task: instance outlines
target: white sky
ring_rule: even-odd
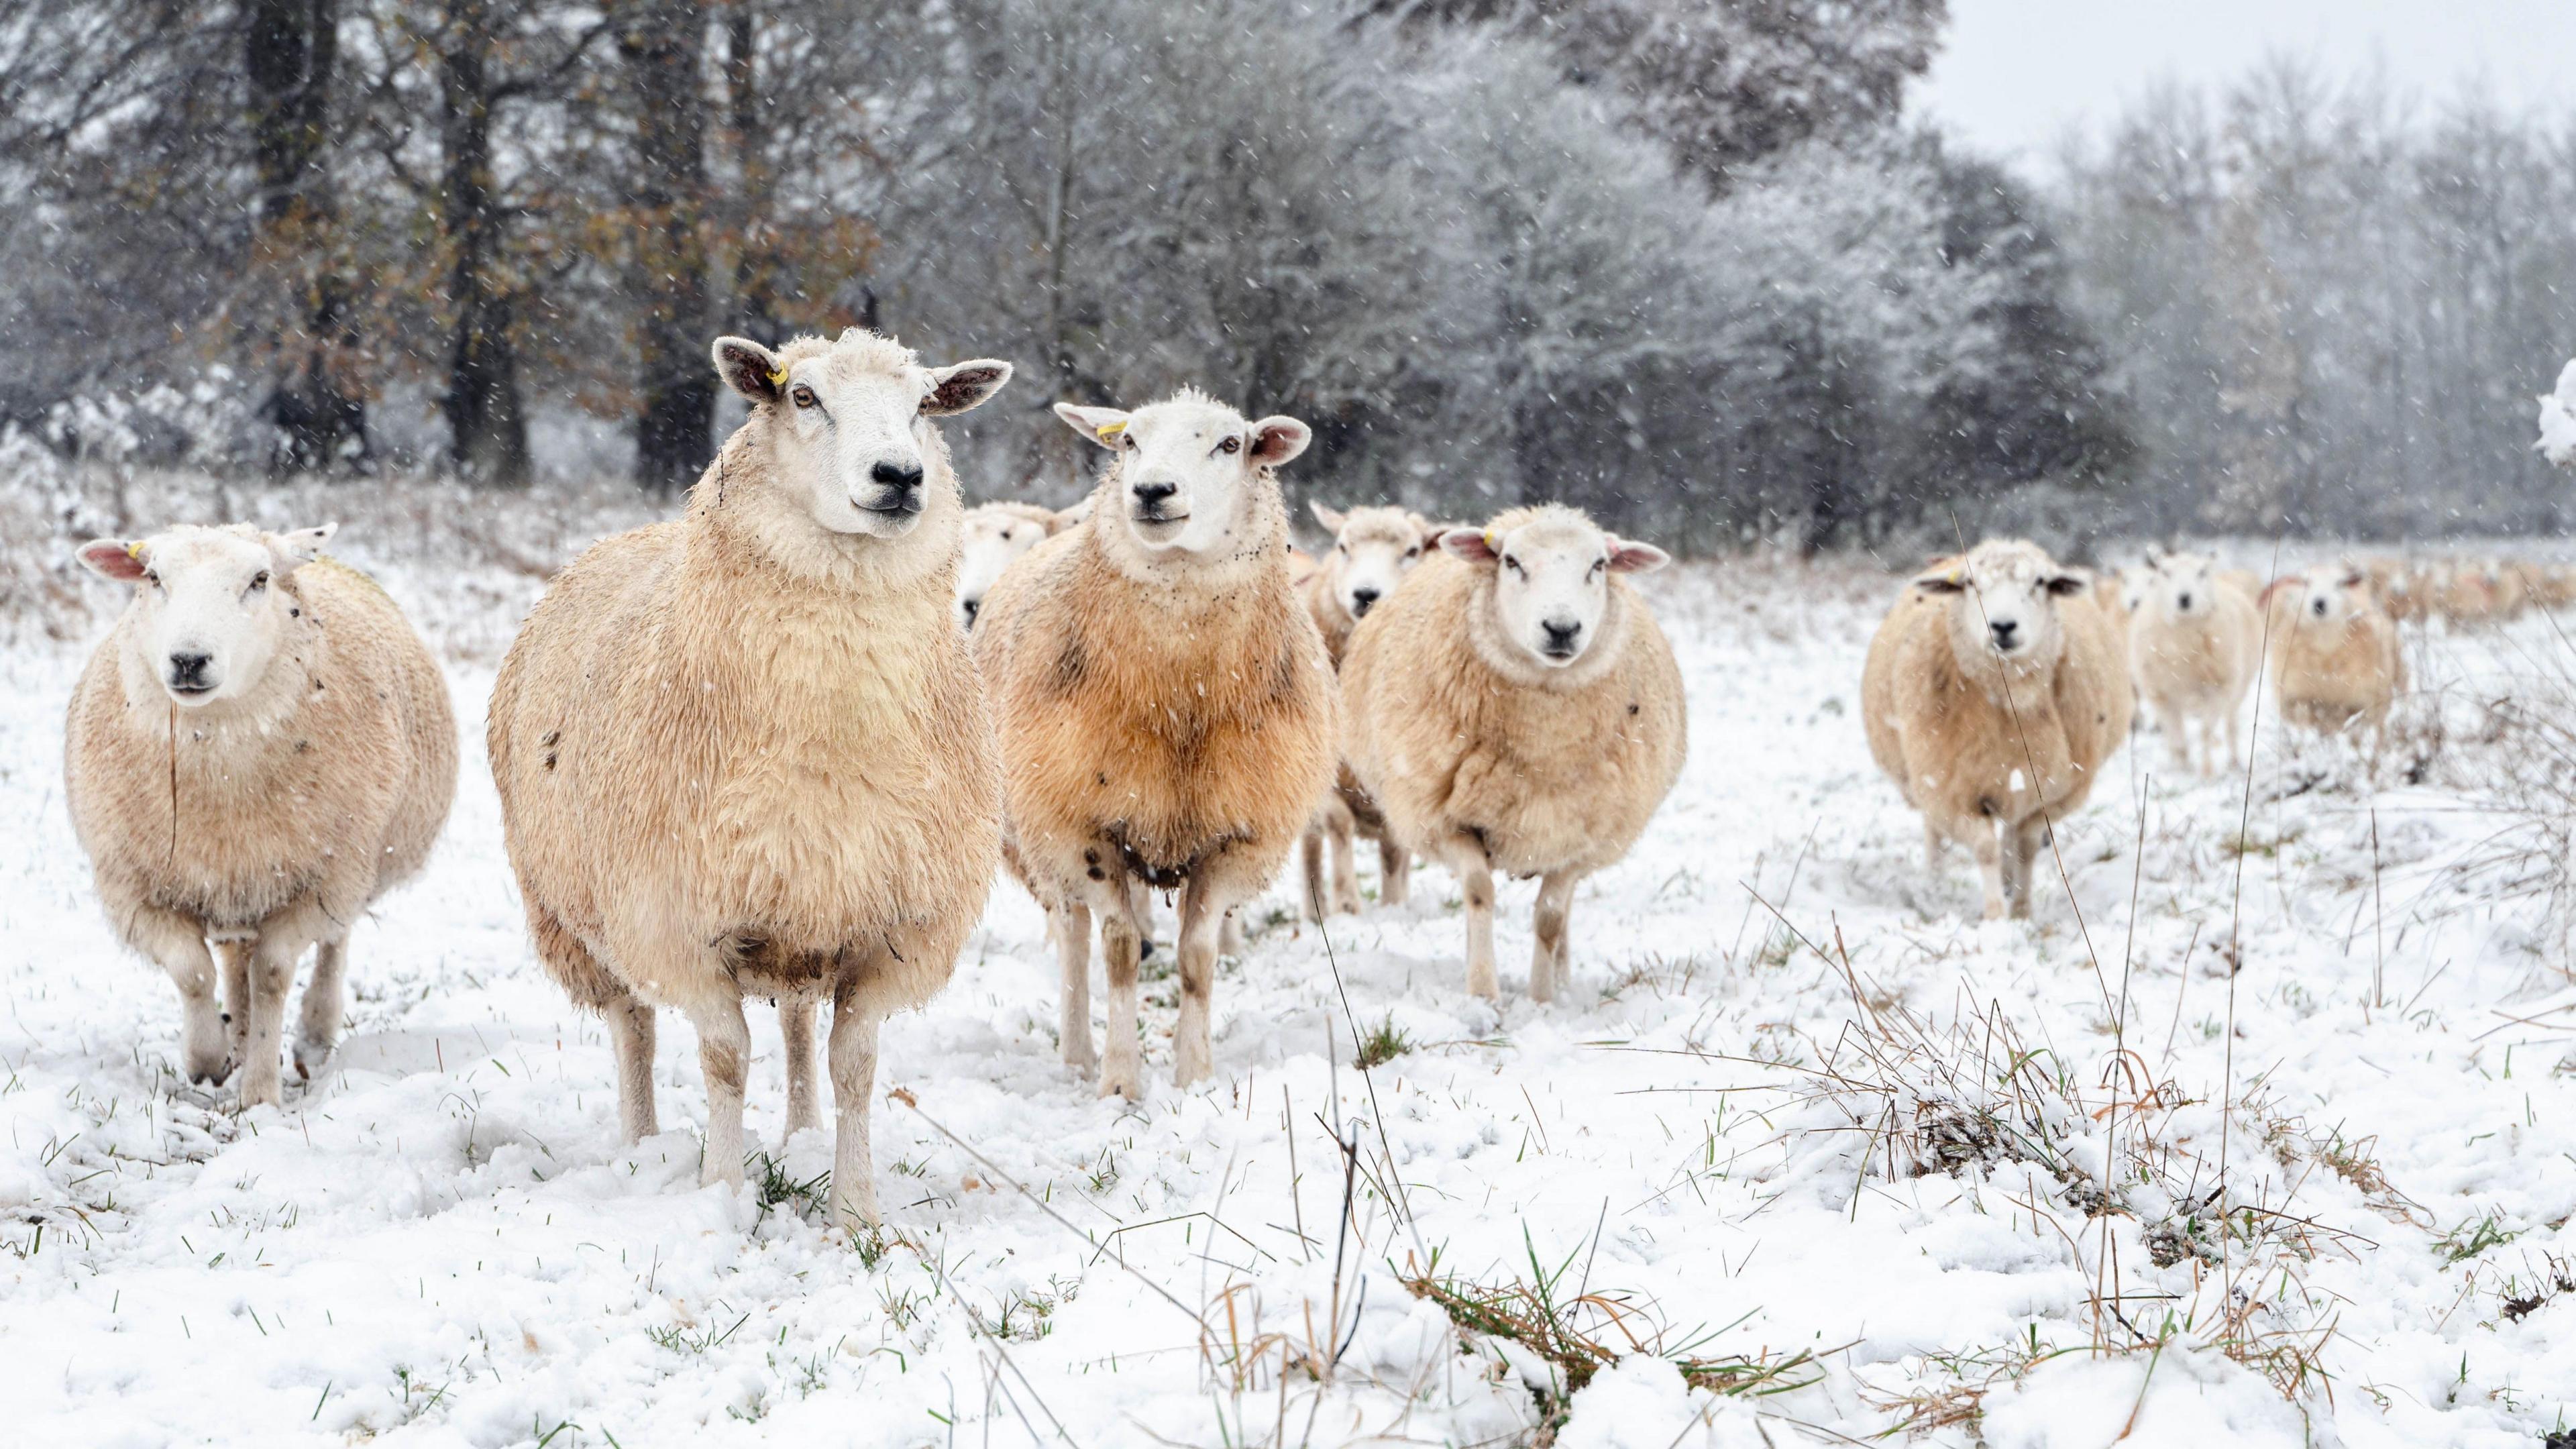
[[[2334,79],[2384,65],[2391,78],[2431,102],[2447,101],[2472,85],[2510,107],[2569,108],[2576,100],[2576,0],[1952,0],[1945,49],[1909,98],[1915,110],[1938,118],[1984,153],[2042,161],[2070,125],[2095,130],[2154,81],[2217,82],[2236,76],[2270,52],[2283,51],[2316,61]]]

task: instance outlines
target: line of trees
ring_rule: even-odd
[[[710,336],[880,326],[930,350],[1012,356],[1025,381],[965,433],[960,461],[977,492],[1066,497],[1085,463],[1043,410],[1053,398],[1136,400],[1186,381],[1315,423],[1320,447],[1300,478],[1334,499],[1392,496],[1460,517],[1540,496],[1584,503],[1615,525],[1704,551],[1758,535],[1819,546],[1886,535],[1956,499],[2043,481],[2081,489],[2125,476],[2136,452],[2098,347],[2066,302],[2066,264],[2038,200],[2011,176],[1901,122],[1902,91],[1938,48],[1943,0],[1355,0],[1340,6],[1235,6],[1178,0],[585,0],[0,0],[0,182],[28,199],[0,219],[1,415],[67,440],[64,408],[88,394],[207,396],[210,376],[239,408],[231,424],[171,423],[166,450],[229,466],[360,470],[425,462],[503,488],[530,478],[545,419],[607,420],[551,466],[626,469],[652,490],[694,479],[723,421],[704,352]]]

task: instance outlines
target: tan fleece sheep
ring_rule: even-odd
[[[2399,629],[2376,602],[2363,568],[2338,564],[2278,580],[2266,594],[2274,616],[2270,626],[2270,674],[2282,718],[2291,725],[2325,734],[2369,730],[2376,751],[2391,706],[2407,684]]]
[[[603,540],[557,577],[508,652],[493,693],[488,742],[509,846],[539,956],[571,997],[607,1017],[616,1054],[622,1130],[630,1143],[658,1130],[650,1076],[656,1006],[676,1006],[694,1023],[709,1099],[703,1181],[742,1181],[747,995],[779,1001],[788,1083],[787,1132],[816,1124],[811,1030],[817,1002],[832,1002],[828,1057],[838,1124],[831,1202],[836,1223],[877,1220],[867,1118],[880,1019],[937,993],[984,904],[999,852],[999,783],[978,681],[953,614],[962,504],[934,419],[973,408],[1008,380],[1009,365],[985,360],[928,368],[898,342],[854,328],[833,342],[802,337],[775,353],[737,337],[715,343],[716,367],[752,410],[693,489],[685,516]]]
[[[1334,544],[1299,590],[1337,669],[1353,628],[1381,598],[1391,594],[1426,554],[1435,551],[1444,528],[1407,509],[1386,506],[1336,511],[1318,501],[1310,504],[1316,519],[1334,534]],[[1355,836],[1373,840],[1380,860],[1382,904],[1401,905],[1409,898],[1410,853],[1392,842],[1382,814],[1344,762],[1301,841],[1303,900],[1307,919],[1321,922],[1329,911],[1356,913],[1362,908],[1354,864]]]
[[[1110,995],[1102,1094],[1141,1094],[1136,989],[1143,887],[1181,891],[1174,1080],[1185,1087],[1211,1071],[1210,1004],[1222,917],[1274,878],[1331,776],[1337,741],[1336,703],[1323,642],[1289,584],[1285,514],[1275,470],[1304,450],[1310,430],[1291,417],[1250,420],[1192,389],[1133,412],[1058,404],[1064,422],[1114,454],[1084,522],[1048,540],[1006,572],[988,596],[974,645],[993,699],[1008,794],[1009,864],[1049,912],[1063,972],[1062,1047],[1067,1063],[1087,1068],[1094,1060],[1088,1000],[1090,916],[1099,913]]]
[[[2262,622],[2254,596],[2241,591],[2241,581],[2222,573],[2208,554],[2150,552],[2146,565],[2149,576],[2144,605],[2128,627],[2128,666],[2142,707],[2152,712],[2165,733],[2177,767],[2206,777],[2216,772],[2216,739],[2224,734],[2230,766],[2241,763],[2241,712],[2261,664]]]
[[[2052,825],[2083,804],[2107,760],[2128,733],[2134,698],[2113,627],[2094,600],[2089,580],[2026,541],[1988,540],[1963,557],[1940,560],[1910,582],[1872,640],[1865,663],[1862,696],[1864,722],[1873,756],[1924,818],[1929,863],[1937,871],[1944,840],[1958,840],[1975,854],[1984,881],[1986,918],[2029,915],[2032,857]]]
[[[448,694],[436,665],[395,604],[368,578],[318,553],[332,525],[279,536],[237,526],[175,528],[138,542],[95,540],[78,553],[95,573],[136,586],[134,598],[77,683],[67,719],[66,800],[110,919],[123,941],[170,973],[182,996],[184,1069],[193,1081],[218,1081],[236,1064],[243,1105],[278,1104],[284,1000],[304,949],[316,948],[293,1054],[299,1078],[320,1070],[339,1037],[348,932],[374,899],[421,868],[454,798],[458,741]],[[216,1007],[217,966],[208,942],[219,952],[227,1015]]]
[[[1607,534],[1576,509],[1552,505],[1508,511],[1483,528],[1445,532],[1442,550],[1358,623],[1344,660],[1342,678],[1350,719],[1346,753],[1360,782],[1380,805],[1399,844],[1446,863],[1460,879],[1467,907],[1467,985],[1475,996],[1498,996],[1492,937],[1493,872],[1540,877],[1529,995],[1544,1003],[1570,981],[1569,905],[1576,884],[1626,855],[1678,778],[1685,757],[1685,701],[1677,663],[1651,612],[1622,575],[1659,568],[1669,560],[1662,550]]]

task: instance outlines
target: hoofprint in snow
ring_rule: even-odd
[[[177,1075],[175,993],[103,925],[60,799],[61,710],[97,616],[11,650],[0,673],[0,1439],[28,1444],[1010,1444],[1743,1446],[1841,1441],[1907,1424],[1936,1444],[2526,1445],[2576,1419],[2576,978],[2542,898],[2514,893],[2516,825],[2476,782],[2510,760],[2479,736],[2480,698],[2567,657],[2551,620],[2412,644],[2427,699],[2375,777],[2343,749],[2284,744],[2264,705],[2249,782],[2166,780],[2153,742],[2136,741],[2044,859],[2036,922],[1984,923],[1965,856],[1927,875],[1918,824],[1870,765],[1855,712],[1861,650],[1894,579],[1760,562],[1675,569],[1652,589],[1690,684],[1691,766],[1641,846],[1575,899],[1575,992],[1549,1011],[1525,1002],[1529,884],[1504,893],[1500,1010],[1466,997],[1456,889],[1430,870],[1410,906],[1300,926],[1280,882],[1217,996],[1215,1079],[1186,1094],[1167,1085],[1173,981],[1150,982],[1148,1100],[1122,1108],[1058,1064],[1054,974],[1039,911],[1003,884],[948,993],[886,1029],[876,1136],[886,1231],[853,1245],[815,1213],[829,1134],[804,1133],[738,1193],[696,1187],[703,1101],[690,1034],[671,1017],[656,1072],[667,1133],[621,1147],[608,1047],[531,960],[479,745],[493,659],[539,583],[533,568],[443,568],[353,528],[342,538],[445,647],[467,743],[464,789],[433,866],[354,935],[352,1029],[333,1071],[246,1116]],[[771,1150],[784,1108],[770,1014],[756,1010],[751,1133]]]

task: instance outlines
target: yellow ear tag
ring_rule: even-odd
[[[1481,534],[1484,545],[1490,552],[1499,552],[1499,543],[1497,535],[1490,529]]]
[[[787,372],[782,368],[768,373],[768,380],[773,387],[783,385],[787,378]]]
[[[124,550],[129,559],[139,562],[143,559],[143,546],[140,541],[125,543]]]
[[[1104,440],[1111,438],[1123,432],[1127,425],[1126,421],[1121,420],[1101,424],[1096,430],[1097,436]]]

